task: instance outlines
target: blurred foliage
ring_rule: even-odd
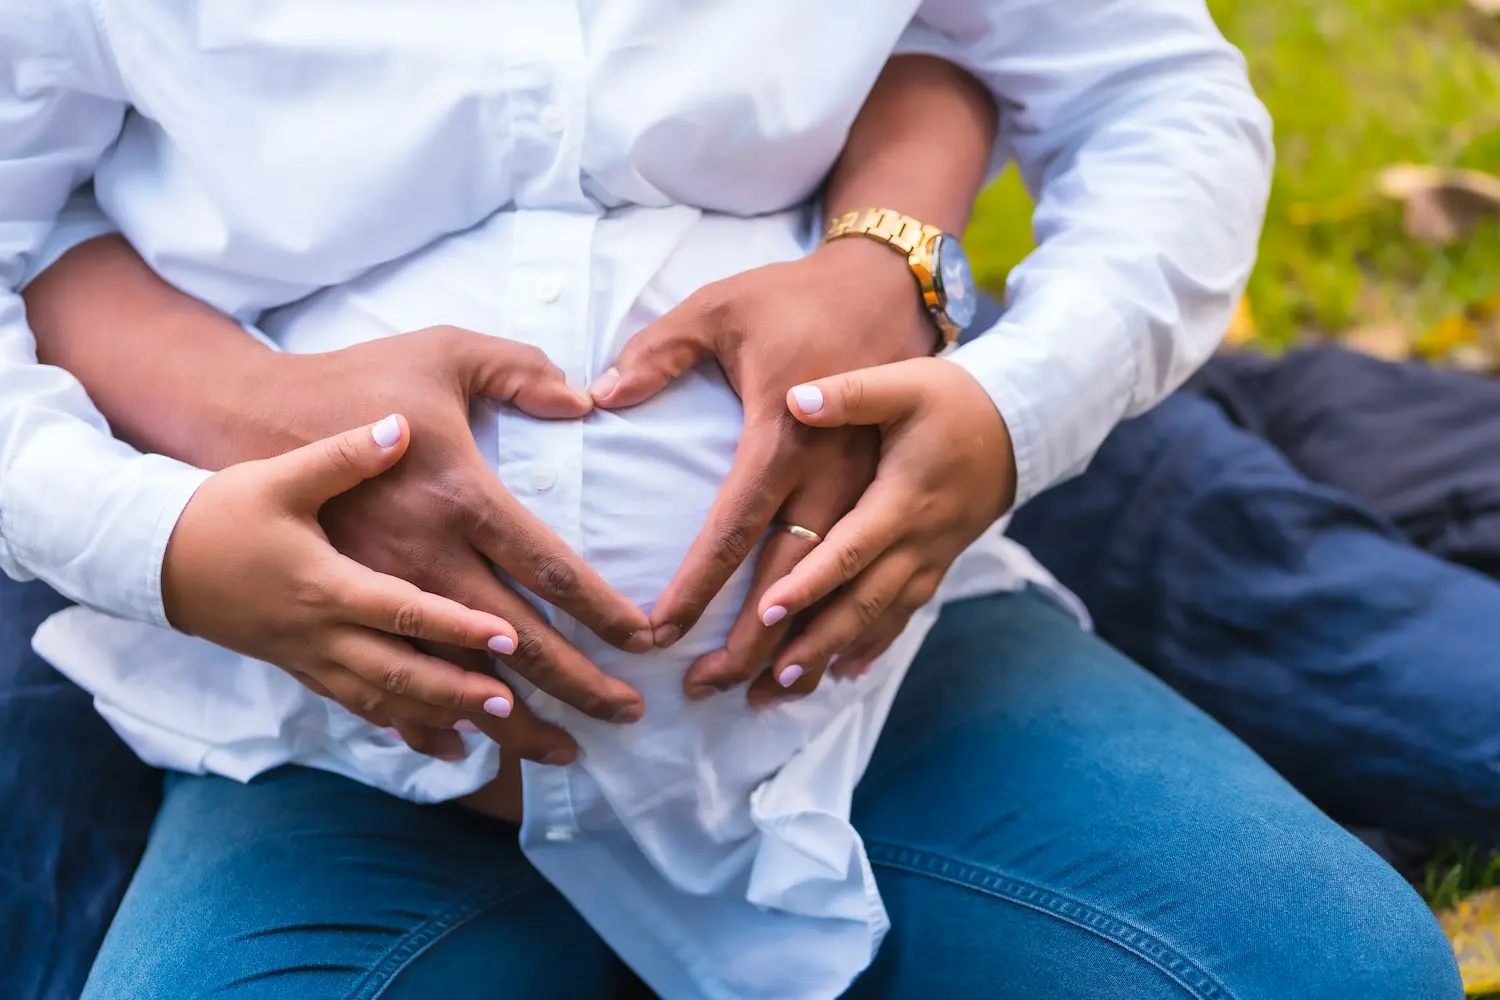
[[[1500,28],[1459,0],[1210,0],[1209,5],[1226,36],[1244,51],[1254,84],[1275,118],[1278,159],[1260,258],[1248,295],[1260,339],[1272,346],[1357,328],[1398,325],[1414,338],[1500,289],[1500,223],[1486,218],[1458,244],[1434,247],[1405,234],[1401,207],[1375,193],[1381,169],[1398,162],[1476,168],[1500,175]],[[1007,272],[1030,249],[1028,198],[1012,170],[984,193],[967,239],[981,285],[998,293]]]

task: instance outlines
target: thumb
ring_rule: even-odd
[[[481,396],[511,405],[531,416],[547,419],[569,419],[583,416],[593,408],[593,402],[587,393],[568,384],[564,372],[550,361],[545,353],[537,347],[505,339],[465,331],[460,357],[468,394]]]
[[[409,428],[404,418],[393,414],[378,422],[320,440],[266,461],[271,470],[272,489],[291,510],[312,513],[332,498],[387,470],[402,457],[409,443]]]
[[[886,425],[910,416],[922,404],[925,390],[931,383],[925,363],[934,360],[923,358],[866,368],[794,386],[786,393],[789,412],[802,423],[817,427],[831,427],[851,425]]]
[[[649,399],[707,355],[709,339],[703,330],[708,321],[700,309],[689,308],[690,298],[629,338],[614,364],[589,387],[597,406],[609,409],[629,407]]]

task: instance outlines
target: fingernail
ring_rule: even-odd
[[[792,664],[783,669],[777,677],[778,682],[781,686],[789,688],[805,673],[804,668],[800,665],[796,664]]]
[[[371,431],[374,442],[382,449],[388,450],[393,447],[399,442],[401,434],[400,424],[396,415],[390,415],[373,425]]]
[[[701,701],[706,700],[718,692],[712,685],[704,684],[693,684],[685,688],[685,696],[691,701]]]
[[[404,739],[401,734],[400,731],[393,727],[385,727],[380,731],[391,739],[404,742]]]
[[[477,733],[481,732],[478,726],[472,721],[468,719],[459,719],[452,726],[453,730],[464,733]]]
[[[792,388],[792,393],[798,407],[804,414],[809,415],[815,414],[821,411],[824,405],[824,398],[820,389],[811,385],[800,385]]]
[[[827,668],[831,668],[840,660],[840,654],[834,653],[829,656],[827,663]]]
[[[508,718],[512,710],[512,703],[507,699],[500,696],[495,696],[490,698],[483,703],[483,709],[486,713],[499,718]]]
[[[464,760],[467,754],[467,750],[459,750],[435,755],[437,759],[447,762],[456,762]]]
[[[644,712],[641,706],[633,703],[620,708],[610,717],[609,722],[625,724],[637,722],[643,717]]]
[[[541,758],[541,763],[556,766],[562,766],[571,763],[574,758],[574,753],[570,750],[561,748],[551,751]]]
[[[683,634],[681,628],[675,624],[666,624],[656,628],[654,632],[654,644],[660,648],[667,648],[679,640]]]
[[[611,367],[602,374],[590,387],[590,393],[594,399],[606,399],[615,389],[622,378],[618,369]]]
[[[773,605],[764,612],[762,616],[762,621],[765,626],[773,626],[785,618],[787,614],[787,610],[784,606],[778,605]]]
[[[652,632],[648,629],[641,629],[633,633],[627,641],[625,647],[627,651],[634,653],[642,653],[647,652],[654,648],[655,642]]]
[[[516,643],[510,637],[503,635],[499,635],[489,639],[487,645],[490,650],[498,654],[505,655],[509,655],[514,653],[516,648]]]

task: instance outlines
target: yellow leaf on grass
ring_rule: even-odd
[[[1488,889],[1462,900],[1452,909],[1438,915],[1438,920],[1457,957],[1465,991],[1470,995],[1500,991],[1500,889]]]
[[[1258,331],[1248,299],[1243,296],[1238,302],[1232,315],[1223,340],[1224,347],[1237,348],[1257,339]]]
[[[1479,342],[1479,332],[1475,321],[1465,314],[1448,316],[1418,337],[1414,346],[1418,354],[1430,360],[1441,360],[1460,348]]]

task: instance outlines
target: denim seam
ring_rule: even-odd
[[[470,896],[411,930],[383,956],[377,965],[369,971],[359,985],[348,995],[347,1000],[379,1000],[407,967],[426,950],[471,920],[496,906],[538,888],[538,883],[518,887],[504,886]]]
[[[1157,936],[1132,923],[1060,893],[999,873],[950,858],[899,845],[866,842],[866,850],[872,864],[944,880],[1048,915],[1096,935],[1133,954],[1164,974],[1197,1000],[1234,1000],[1234,994],[1204,969]]]

